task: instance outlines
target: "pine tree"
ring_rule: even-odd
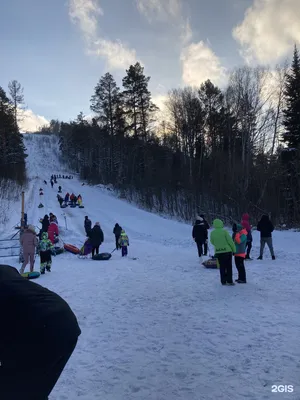
[[[14,80],[9,83],[8,88],[9,88],[9,92],[12,102],[14,110],[14,116],[15,124],[17,127],[18,123],[18,116],[19,112],[18,111],[24,103],[24,93],[23,95],[24,90],[20,83],[16,80]]]
[[[122,97],[120,92],[120,88],[118,87],[114,78],[110,73],[106,73],[103,77],[101,77],[97,85],[96,85],[94,94],[91,99],[91,104],[90,108],[97,116],[98,121],[99,121],[104,129],[105,127],[108,133],[112,136],[119,134],[123,124],[122,117],[123,112],[122,107]]]
[[[283,134],[282,141],[287,144],[288,148],[299,148],[300,144],[300,59],[298,51],[295,45],[294,55],[291,70],[287,75],[286,79],[285,92],[286,106],[283,112],[284,117],[283,124],[285,128],[285,132]]]
[[[151,78],[144,75],[144,69],[138,62],[134,65],[130,65],[130,69],[126,70],[127,75],[123,79],[123,85],[124,89],[123,94],[126,115],[127,129],[137,137],[141,137],[145,140],[147,140],[151,121],[151,114],[157,110],[157,108],[151,101],[151,94],[148,88],[148,84]]]
[[[15,113],[14,106],[7,96],[5,91],[0,86],[0,163],[2,166],[0,169],[3,177],[8,172],[14,172],[9,170],[11,165],[23,165],[26,157],[24,144],[23,143],[22,136],[19,132],[18,127],[15,122]]]

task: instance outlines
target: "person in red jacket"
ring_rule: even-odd
[[[242,215],[242,219],[241,224],[244,229],[246,229],[247,233],[246,251],[246,255],[245,259],[247,260],[251,260],[250,255],[250,254],[252,247],[252,242],[253,240],[252,235],[251,226],[249,222],[250,217],[249,214],[246,213]]]
[[[52,244],[55,244],[55,240],[59,235],[59,231],[57,223],[55,222],[53,217],[51,217],[50,220],[50,224],[48,230],[48,237]]]

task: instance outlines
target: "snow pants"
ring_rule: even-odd
[[[264,250],[266,243],[268,246],[272,257],[275,256],[273,246],[272,237],[267,237],[269,238],[261,238],[260,247],[260,257],[264,256],[263,255]]]
[[[34,253],[23,253],[23,261],[24,259],[22,266],[20,270],[20,273],[24,273],[26,265],[30,262],[30,271],[31,273],[34,269],[35,255]]]
[[[238,280],[240,280],[246,282],[246,273],[244,263],[244,259],[245,258],[236,256],[235,259],[235,263],[238,273]]]
[[[96,246],[92,248],[92,256],[96,255],[95,254],[96,251],[96,254],[99,254],[99,247],[101,246]]]
[[[51,251],[49,250],[45,251],[41,251],[40,254],[40,272],[43,273],[45,272],[45,268],[48,272],[49,271],[51,270],[52,262]]]
[[[71,327],[64,327],[63,322],[58,324],[54,319],[52,323],[49,322],[42,331],[32,330],[20,340],[9,345],[9,350],[5,349],[6,353],[1,353],[0,384],[0,399],[7,400],[47,400],[58,380],[76,346],[78,338],[77,331],[71,332]]]
[[[121,248],[120,243],[119,245],[119,241],[120,235],[115,235],[115,239],[116,247],[117,250]]]
[[[250,258],[250,254],[252,247],[252,241],[247,241],[246,248],[246,258],[250,259],[248,258]]]
[[[224,284],[229,283],[233,283],[232,274],[232,254],[231,252],[229,253],[224,253],[216,254],[217,260],[218,258],[219,266],[221,283]]]
[[[201,257],[203,255],[207,255],[207,241],[196,241],[197,248],[199,257]],[[204,253],[203,250],[203,246],[204,248]]]
[[[122,257],[129,255],[128,254],[128,250],[127,246],[122,246]]]

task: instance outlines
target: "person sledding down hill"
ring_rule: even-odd
[[[86,256],[92,253],[93,247],[92,242],[91,244],[91,239],[89,238],[85,240],[84,244],[80,250],[80,251],[79,255],[82,256]]]

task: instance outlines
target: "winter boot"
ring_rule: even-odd
[[[51,267],[46,267],[46,271],[49,272],[51,272]]]
[[[238,283],[241,284],[246,284],[246,281],[244,281],[239,279],[235,281]]]
[[[232,282],[231,283],[227,283],[228,286],[234,286],[236,284]]]
[[[272,260],[275,260],[276,259],[275,256],[272,256]]]
[[[264,257],[260,256],[256,259],[258,260],[262,260],[263,258]]]

